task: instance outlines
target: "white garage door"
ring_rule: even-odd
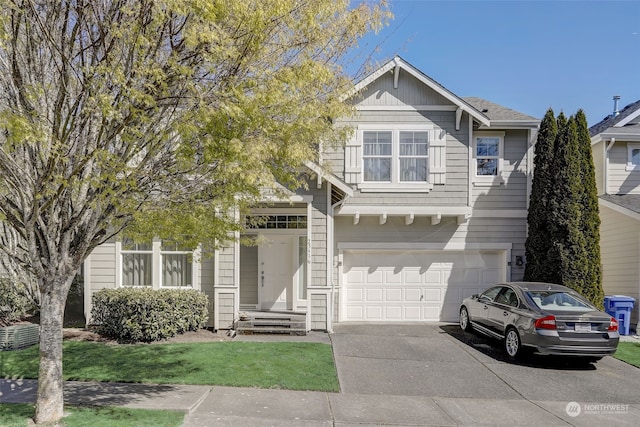
[[[355,251],[344,253],[344,294],[342,300],[342,321],[457,321],[460,302],[465,298],[484,289],[490,285],[505,280],[505,269],[504,252],[472,251]]]

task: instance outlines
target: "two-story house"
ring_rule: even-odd
[[[356,130],[347,145],[326,149],[320,156],[321,165],[308,163],[309,186],[283,198],[265,197],[265,206],[255,208],[255,214],[267,217],[265,224],[245,230],[248,235],[261,235],[259,246],[244,246],[238,241],[218,249],[212,258],[190,258],[178,248],[166,247],[159,241],[136,245],[115,241],[101,246],[85,261],[85,307],[89,315],[91,294],[100,288],[121,286],[192,287],[209,294],[213,328],[230,328],[241,310],[269,310],[306,312],[307,329],[331,331],[334,322],[456,321],[461,300],[498,281],[523,279],[526,220],[533,165],[533,145],[540,120],[479,98],[461,98],[397,56],[358,84],[348,99],[358,111],[355,119],[335,121],[337,126],[351,126]]]
[[[638,307],[640,298],[640,101],[633,102],[618,112],[617,105],[618,97],[614,97],[615,104],[613,113],[590,128],[593,154],[599,198],[599,204],[601,223],[601,256],[603,271],[603,287],[606,295],[625,295],[635,298],[636,302],[629,324],[633,330],[640,321],[640,314]]]

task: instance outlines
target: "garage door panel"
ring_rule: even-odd
[[[459,305],[462,299],[479,292],[489,285],[500,281],[503,271],[499,266],[501,257],[499,252],[458,252],[400,251],[372,252],[346,252],[345,257],[344,270],[345,288],[343,306],[344,320],[363,321],[411,321],[415,320],[456,321],[458,313]]]

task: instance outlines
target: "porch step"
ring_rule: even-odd
[[[306,319],[305,315],[289,315],[270,313],[266,314],[262,313],[251,313],[248,315],[243,316],[243,320],[239,320],[236,324],[236,330],[237,334],[278,334],[301,335],[306,335]]]

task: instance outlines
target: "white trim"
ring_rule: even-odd
[[[636,143],[628,143],[627,146],[627,161],[625,169],[625,171],[640,171],[640,164],[635,165],[631,162],[632,156],[632,151],[635,150],[640,150],[640,144]]]
[[[640,220],[640,213],[635,212],[629,209],[611,202],[603,199],[599,198],[599,203],[603,206],[636,220]]]
[[[432,111],[453,112],[462,109],[455,105],[359,105],[355,107],[357,111],[378,111],[382,112],[389,111],[387,112],[398,111]]]
[[[445,88],[405,61],[397,56],[367,77],[355,85],[353,90],[344,95],[344,100],[353,96],[387,72],[397,66],[408,73],[422,83],[473,117],[481,124],[487,126],[491,125],[489,118],[472,106]]]
[[[428,192],[433,189],[434,185],[430,183],[421,183],[406,182],[398,183],[372,182],[362,182],[357,185],[359,190],[364,193],[369,192],[386,193],[390,192],[397,193],[407,193]]]
[[[504,184],[505,181],[503,177],[504,163],[504,146],[505,132],[501,131],[474,131],[471,144],[472,159],[471,170],[472,181],[474,186],[498,186]],[[497,158],[497,175],[477,175],[477,138],[498,138],[499,146],[499,152]]]
[[[307,207],[303,207],[295,208],[290,207],[274,208],[266,207],[264,208],[255,208],[251,209],[251,214],[268,215],[308,215]]]
[[[84,272],[84,280],[83,311],[85,316],[86,326],[92,323],[90,318],[91,312],[87,311],[91,305],[92,294],[91,289],[91,260],[92,252],[85,259],[83,264]]]
[[[353,188],[349,185],[344,182],[331,173],[327,172],[320,166],[310,161],[305,163],[305,166],[317,174],[319,178],[323,178],[330,183],[335,186],[347,195],[347,196],[352,197],[353,195]]]
[[[341,251],[394,251],[398,250],[417,251],[469,251],[473,250],[480,251],[503,251],[512,250],[513,243],[478,243],[456,242],[431,243],[425,242],[338,242],[338,249]]]
[[[456,216],[468,214],[472,214],[472,209],[468,206],[422,206],[410,205],[404,206],[392,205],[388,206],[372,205],[342,205],[337,212],[338,216],[354,215],[361,216],[378,216],[385,213],[391,216],[405,216],[409,214],[414,214],[414,216],[434,216],[438,215],[445,216]]]
[[[626,125],[635,119],[639,117],[640,117],[640,108],[637,109],[637,110],[632,113],[616,123],[613,127],[622,127]]]

